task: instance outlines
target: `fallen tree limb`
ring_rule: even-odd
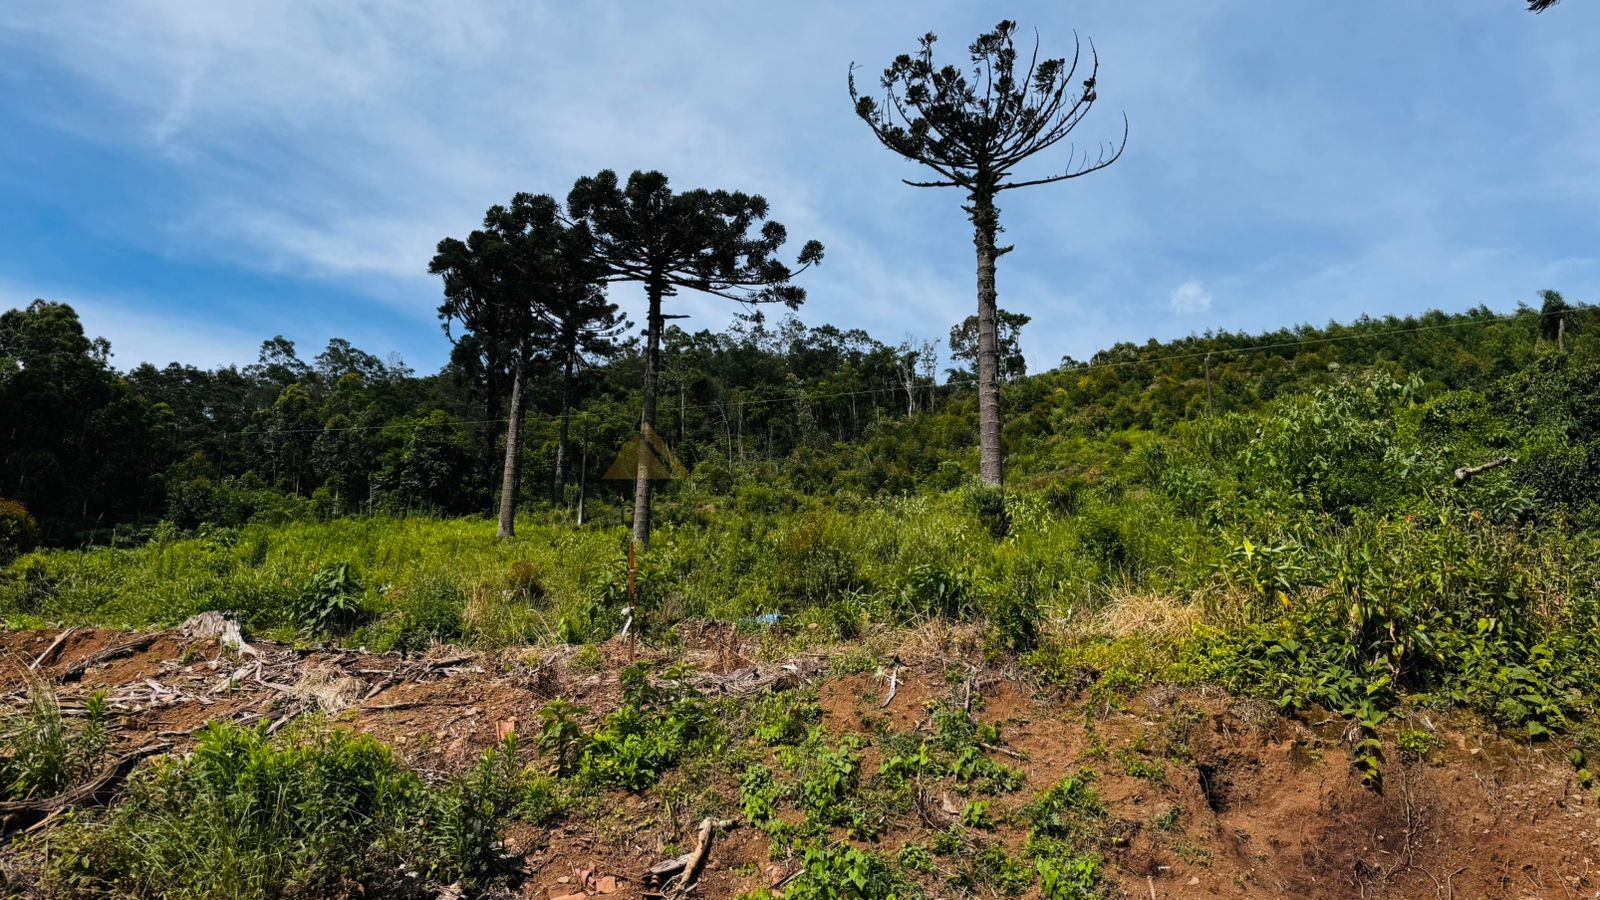
[[[696,846],[690,852],[676,858],[656,863],[646,870],[644,882],[647,889],[655,888],[657,896],[683,897],[693,890],[709,856],[717,829],[729,829],[737,823],[733,820],[717,820],[707,817],[698,826]]]
[[[708,817],[702,820],[699,827],[696,846],[690,857],[685,871],[678,884],[677,895],[682,896],[694,888],[708,858],[714,839],[716,829],[731,827],[734,823],[730,820],[714,820]]]
[[[436,706],[453,707],[476,704],[483,701],[479,698],[424,698],[379,704],[358,704],[356,708],[365,711],[375,711],[398,710]]]
[[[1026,760],[1027,756],[1004,747],[982,742],[978,742],[978,746],[988,751],[1002,754],[1018,760]]]
[[[147,757],[168,750],[171,744],[157,742],[123,754],[96,777],[73,789],[52,797],[0,802],[0,837],[25,828],[31,831],[41,829],[66,812],[104,799],[112,793],[138,762]]]
[[[697,691],[707,696],[724,695],[739,697],[797,687],[821,672],[823,665],[818,658],[800,658],[776,665],[743,667],[725,675],[704,674],[693,679],[690,683]]]
[[[160,637],[161,633],[151,633],[114,647],[106,649],[72,665],[61,674],[60,680],[64,682],[79,681],[89,668],[147,649]]]
[[[880,707],[881,708],[887,708],[893,701],[897,693],[899,685],[899,674],[900,668],[898,663],[891,668],[889,678],[889,688],[887,694]]]
[[[1479,475],[1507,465],[1517,464],[1518,460],[1511,457],[1501,457],[1477,466],[1466,466],[1455,469],[1453,486],[1460,488]]]
[[[50,664],[55,658],[68,638],[77,630],[77,626],[70,626],[61,632],[52,642],[32,663],[29,667],[30,670],[37,670],[40,666]]]

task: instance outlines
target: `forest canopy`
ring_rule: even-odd
[[[0,496],[25,509],[37,540],[66,545],[136,541],[161,521],[178,528],[371,513],[485,514],[492,507],[503,449],[504,402],[487,391],[479,352],[466,338],[441,371],[422,376],[334,337],[308,360],[282,336],[266,339],[254,364],[203,369],[178,362],[115,370],[107,341],[90,337],[70,305],[41,300],[0,317],[0,418],[6,430],[0,461]],[[1245,334],[1214,332],[1165,343],[1119,344],[1037,375],[1006,378],[1007,451],[1023,481],[1060,476],[1063,448],[1121,433],[1168,431],[1189,422],[1261,409],[1279,398],[1330,386],[1367,370],[1418,382],[1427,396],[1462,391],[1515,422],[1568,429],[1577,455],[1587,453],[1582,430],[1516,394],[1569,377],[1574,397],[1591,393],[1572,364],[1551,370],[1552,359],[1585,359],[1593,340],[1584,320],[1590,308],[1549,293],[1510,316],[1482,308]],[[959,486],[973,469],[975,397],[959,370],[940,384],[931,346],[890,345],[861,332],[754,313],[720,332],[667,326],[662,335],[659,431],[699,484],[731,488],[742,472],[769,471],[798,494],[846,491],[868,498]],[[627,485],[597,481],[628,441],[637,419],[642,352],[637,338],[606,343],[568,382],[559,356],[530,357],[523,498],[539,508],[572,510],[581,489],[591,502],[618,504]],[[571,468],[555,495],[562,397],[573,409]],[[959,362],[970,339],[951,331]],[[1026,321],[1014,316],[1007,347]]]

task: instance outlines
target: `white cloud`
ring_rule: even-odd
[[[1192,315],[1209,311],[1212,305],[1213,296],[1199,282],[1191,280],[1184,283],[1172,292],[1169,302],[1170,311],[1180,315]]]
[[[678,7],[512,0],[463,5],[437,0],[172,0],[98,5],[76,0],[17,0],[0,23],[0,76],[13,69],[42,89],[15,102],[16,111],[50,130],[156,165],[159,193],[128,189],[131,227],[100,226],[105,240],[184,264],[219,265],[274,281],[249,297],[312,280],[351,290],[383,315],[339,325],[357,343],[378,344],[382,327],[423,331],[443,358],[432,316],[439,285],[424,274],[435,240],[473,228],[486,207],[521,189],[562,194],[575,176],[604,168],[661,167],[678,187],[731,187],[763,192],[795,241],[818,236],[829,246],[826,264],[806,276],[806,321],[867,328],[886,341],[907,329],[937,339],[972,309],[972,251],[958,191],[916,191],[898,182],[918,170],[879,147],[850,112],[842,81],[852,59],[865,79],[930,28],[951,60],[991,15],[967,4],[819,4],[791,8],[720,1]],[[1588,297],[1600,275],[1590,256],[1600,128],[1591,99],[1600,80],[1585,55],[1600,32],[1600,9],[1562,8],[1559,27],[1499,0],[1398,12],[1378,37],[1338,11],[1164,1],[1151,21],[1130,19],[1118,5],[1020,3],[1018,17],[1053,50],[1068,50],[1073,27],[1098,42],[1105,102],[1075,136],[1091,143],[1120,134],[1120,111],[1132,121],[1128,154],[1115,167],[1080,182],[1007,194],[1003,223],[1018,252],[1001,262],[1000,305],[1035,316],[1026,338],[1034,367],[1121,341],[1173,336],[1192,327],[1269,328],[1311,317],[1508,301],[1549,285]],[[106,332],[132,355],[168,353],[159,329],[106,317]],[[684,296],[689,327],[717,327],[738,308]],[[306,310],[261,306],[249,327],[264,336],[291,326]],[[1149,317],[1147,303],[1118,303],[1188,279],[1170,295],[1171,317]],[[1399,51],[1411,62],[1401,69],[1346,64]],[[1501,51],[1489,58],[1459,51],[1494,36]],[[1062,162],[1059,153],[1026,168],[1040,176]],[[128,275],[130,296],[160,294]],[[1226,295],[1225,309],[1212,312],[1209,285]],[[636,291],[617,294],[637,319]]]
[[[24,307],[37,298],[68,303],[77,311],[86,334],[92,338],[105,337],[111,340],[112,364],[120,370],[129,370],[146,361],[160,366],[172,361],[206,367],[253,361],[263,336],[239,325],[219,323],[210,315],[180,315],[158,303],[134,296],[88,292],[70,285],[25,286],[0,277],[0,311]]]

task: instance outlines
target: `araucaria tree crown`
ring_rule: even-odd
[[[805,243],[794,267],[775,257],[788,237],[784,225],[767,219],[768,205],[764,197],[734,191],[697,189],[675,194],[663,173],[635,171],[623,186],[614,171],[608,170],[578,180],[568,197],[568,215],[590,243],[592,259],[608,282],[632,281],[643,285],[647,299],[647,336],[633,530],[639,548],[649,549],[651,494],[647,447],[655,426],[663,322],[662,299],[686,288],[745,303],[782,303],[794,309],[804,301],[804,290],[790,282],[793,276],[822,261],[823,245],[814,239]]]
[[[1090,153],[1070,144],[1065,167],[1042,177],[1015,179],[1012,173],[1022,162],[1065,141],[1096,103],[1099,61],[1091,43],[1087,76],[1080,80],[1081,46],[1076,40],[1073,58],[1039,59],[1037,40],[1022,72],[1014,38],[1016,22],[1003,21],[969,45],[970,70],[934,63],[935,34],[923,35],[916,53],[899,55],[882,73],[882,100],[859,91],[852,65],[848,85],[856,112],[885,147],[934,171],[936,179],[905,182],[916,187],[959,187],[969,192],[965,209],[973,223],[978,262],[978,371],[980,474],[986,485],[1002,485],[996,317],[995,260],[1010,249],[995,246],[1000,225],[995,199],[1000,191],[1073,179],[1107,167],[1121,156],[1128,136],[1126,117],[1121,139]]]

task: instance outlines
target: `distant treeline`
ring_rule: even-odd
[[[165,519],[184,529],[205,523],[234,524],[313,501],[323,516],[373,511],[415,511],[449,515],[488,512],[499,483],[506,399],[493,397],[469,342],[461,342],[441,372],[419,376],[397,360],[384,361],[338,337],[308,360],[282,336],[266,340],[255,364],[204,369],[179,363],[114,370],[107,341],[89,337],[68,304],[38,301],[0,316],[0,497],[21,502],[31,513],[46,544],[108,542],[117,526],[146,525]],[[664,335],[661,431],[687,466],[713,454],[724,460],[785,457],[802,444],[858,440],[885,417],[903,416],[928,404],[934,375],[931,348],[888,347],[859,330],[805,326],[790,316],[774,327],[754,313],[722,333],[669,328]],[[574,450],[567,466],[567,494],[606,471],[637,426],[642,362],[637,341],[623,341],[605,358],[587,360],[575,378]],[[529,372],[525,497],[550,503],[562,374],[553,367]]]
[[[308,360],[281,336],[264,342],[255,364],[204,369],[177,363],[114,370],[107,341],[89,338],[72,307],[39,300],[0,316],[0,497],[21,503],[37,522],[36,538],[49,544],[107,543],[165,519],[180,528],[238,524],[259,517],[413,511],[447,515],[488,513],[498,484],[506,401],[492,399],[474,352],[461,344],[441,372],[419,376],[397,360],[384,361],[337,337]],[[937,384],[933,346],[887,345],[858,330],[806,326],[790,316],[773,325],[756,313],[720,333],[667,328],[663,341],[660,432],[697,481],[713,490],[743,467],[759,466],[801,493],[897,494],[955,486],[976,471],[975,404],[968,377]],[[1547,291],[1542,307],[1505,315],[1480,307],[1458,315],[1436,312],[1258,334],[1210,333],[1167,343],[1123,344],[1036,376],[1012,378],[1005,388],[1006,446],[1016,480],[1023,482],[1085,464],[1068,453],[1073,436],[1097,437],[1128,429],[1164,429],[1184,420],[1253,409],[1278,396],[1327,384],[1352,367],[1375,367],[1441,391],[1483,384],[1525,370],[1541,346],[1585,341],[1588,307],[1573,306]],[[571,505],[582,483],[589,493],[637,428],[642,361],[637,341],[627,340],[581,366],[575,381],[572,441],[562,497],[553,496],[562,372],[530,371],[522,493],[529,503]]]

